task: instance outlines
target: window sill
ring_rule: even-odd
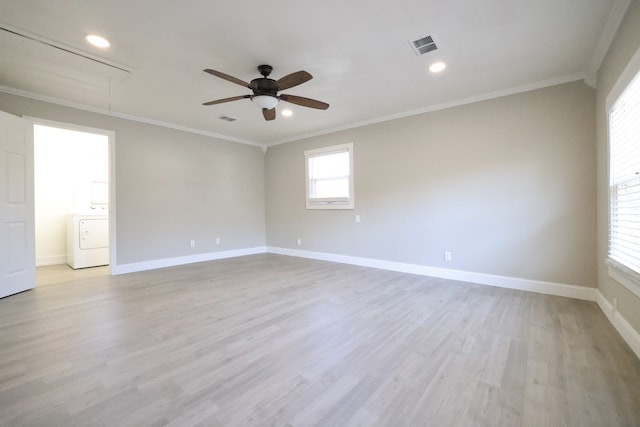
[[[606,261],[608,265],[608,271],[609,277],[628,289],[640,298],[640,274],[637,273],[624,266],[618,262],[608,257]]]
[[[306,207],[308,210],[312,210],[319,209],[317,210],[327,209],[331,209],[354,210],[354,204],[352,203],[307,203]]]

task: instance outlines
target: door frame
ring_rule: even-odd
[[[113,276],[113,269],[117,262],[116,239],[116,196],[115,141],[115,131],[56,121],[29,116],[21,116],[28,120],[34,125],[38,125],[80,132],[97,134],[107,136],[108,142],[109,207],[108,214],[109,216],[109,274]]]

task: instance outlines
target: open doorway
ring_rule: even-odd
[[[112,219],[111,190],[112,184],[110,163],[113,132],[35,119],[34,124],[34,174],[36,267],[47,272],[44,282],[48,282],[50,272],[59,277],[84,275],[109,274],[109,267],[104,267],[111,264],[113,225]],[[37,284],[42,284],[40,270],[37,275]]]

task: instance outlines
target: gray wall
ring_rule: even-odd
[[[123,264],[226,250],[265,246],[264,191],[264,154],[259,147],[218,140],[208,137],[77,110],[21,97],[0,93],[0,109],[10,113],[114,131],[116,135],[116,186],[117,258],[118,264]],[[190,239],[196,239],[196,248],[189,248]],[[221,237],[221,244],[216,246],[215,237]]]
[[[607,96],[620,75],[634,54],[640,47],[640,4],[637,0],[632,2],[619,29],[616,37],[599,71],[598,76],[596,113],[597,121],[598,172],[597,185],[598,196],[597,201],[598,223],[597,229],[598,245],[597,252],[598,274],[598,288],[611,303],[615,297],[618,302],[618,310],[635,329],[640,333],[640,299],[627,289],[608,277],[608,269],[605,263],[608,249],[608,149],[606,115],[605,104]]]
[[[119,264],[265,245],[339,254],[587,286],[596,285],[595,190],[595,93],[581,81],[275,146],[264,156],[259,148],[77,110],[0,93],[0,109],[18,114],[116,131],[117,252]],[[348,142],[355,142],[355,211],[304,209],[304,149]],[[447,264],[443,259],[443,250],[452,251],[453,261]],[[189,249],[188,240],[197,239],[197,248]],[[363,222],[355,224],[354,214],[360,214]],[[222,245],[215,245],[215,236],[222,237]],[[296,246],[296,238],[303,238],[303,246]]]
[[[270,147],[266,155],[267,242],[269,246],[316,251],[593,287],[596,283],[595,142],[595,91],[580,81],[534,91]],[[306,210],[304,197],[304,149],[354,142],[355,210]],[[443,262],[444,250],[452,251],[453,262]],[[361,223],[355,223],[354,214],[361,214]],[[296,246],[296,238],[302,238],[302,246]]]

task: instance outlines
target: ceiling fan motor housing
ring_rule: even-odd
[[[276,85],[276,81],[265,77],[261,78],[258,78],[251,81],[251,87],[255,95],[263,95],[276,96],[278,89]]]

